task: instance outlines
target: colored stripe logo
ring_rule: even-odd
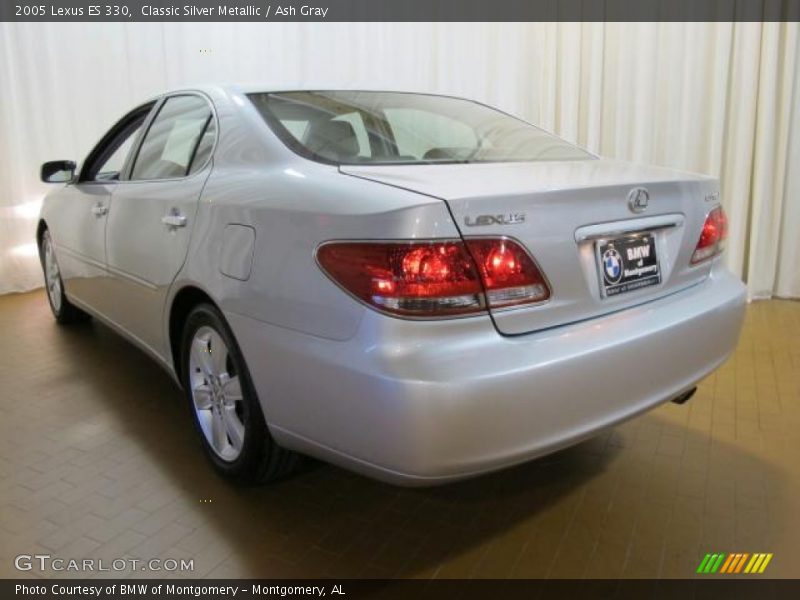
[[[695,573],[702,574],[738,574],[742,573],[747,574],[760,574],[764,572],[767,566],[773,557],[772,553],[709,553],[702,559]]]

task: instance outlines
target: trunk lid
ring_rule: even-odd
[[[718,201],[717,184],[713,177],[601,159],[564,162],[373,166],[342,166],[341,172],[439,198],[447,203],[462,236],[508,236],[526,246],[547,279],[551,289],[551,299],[539,305],[490,311],[499,331],[512,336],[590,318],[640,304],[694,285],[709,275],[710,261],[692,267],[690,261],[706,216]],[[606,295],[598,247],[635,231],[653,236],[659,267],[660,283],[614,295]],[[640,213],[633,212],[628,203],[629,192],[641,186],[649,193],[649,205]],[[618,243],[622,253],[626,247]]]

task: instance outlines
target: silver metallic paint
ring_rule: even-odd
[[[566,446],[681,393],[717,367],[735,346],[743,315],[744,287],[715,260],[688,267],[716,182],[710,178],[604,160],[563,163],[361,167],[338,168],[309,161],[294,154],[278,140],[237,87],[198,87],[214,106],[218,137],[212,164],[195,176],[177,182],[80,184],[60,187],[47,196],[40,215],[51,231],[68,298],[138,344],[175,376],[168,323],[174,298],[187,285],[202,290],[222,309],[248,362],[270,430],[279,443],[368,474],[404,484],[425,484],[451,480],[510,465]],[[471,233],[511,235],[525,244],[552,283],[553,297],[544,305],[465,318],[423,322],[389,317],[365,307],[333,284],[314,262],[315,248],[329,240],[457,238]],[[665,284],[602,301],[591,240],[625,229],[654,227]],[[250,277],[244,280],[223,274],[225,227],[232,223],[255,231]],[[525,223],[462,232],[460,225],[468,215],[525,213]],[[629,188],[644,184],[651,193],[647,217],[632,217],[625,201]],[[187,217],[186,228],[170,229],[160,221],[175,206]],[[107,216],[95,216],[90,209],[99,201],[109,208]],[[637,369],[610,369],[608,365],[633,364]]]

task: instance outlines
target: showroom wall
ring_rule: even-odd
[[[450,93],[482,100],[519,115],[603,155],[712,174],[721,179],[723,201],[732,223],[726,262],[747,281],[751,297],[800,297],[800,108],[800,67],[797,23],[720,23],[354,24],[235,24],[117,23],[94,27],[90,24],[2,23],[0,27],[0,293],[41,286],[33,236],[38,208],[47,187],[37,181],[39,164],[47,159],[82,159],[98,138],[128,107],[167,88],[200,82],[260,82],[282,86],[304,85],[404,89]]]

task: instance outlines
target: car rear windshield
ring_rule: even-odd
[[[390,92],[338,91],[296,91],[290,92],[249,94],[250,99],[271,128],[284,143],[297,153],[311,159],[331,164],[420,164],[582,160],[594,158],[589,153],[523,121],[481,104],[463,99],[431,95]]]

